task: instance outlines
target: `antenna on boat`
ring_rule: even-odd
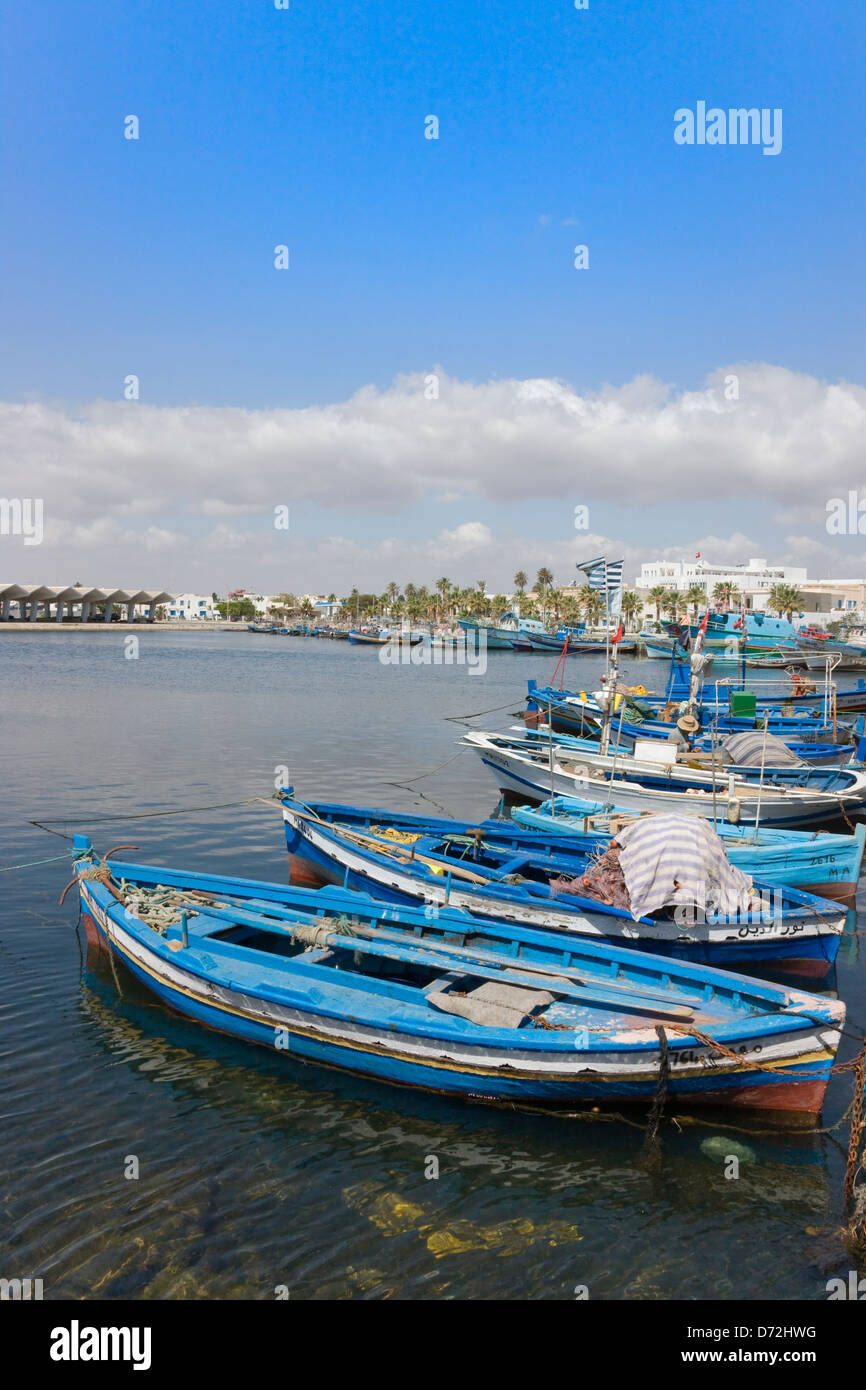
[[[549,752],[550,783],[551,805],[551,815],[555,817],[555,786],[553,745],[552,710],[553,707],[552,698],[548,700],[548,730]]]
[[[757,842],[760,818],[762,788],[764,776],[769,717],[769,709],[764,713],[764,727],[760,771],[753,838],[753,842]]]

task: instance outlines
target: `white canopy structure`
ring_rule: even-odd
[[[111,623],[115,605],[127,607],[126,620],[133,623],[137,606],[147,608],[147,620],[152,620],[157,604],[171,602],[174,596],[164,591],[88,588],[81,586],[59,586],[8,584],[0,584],[0,621],[10,621],[13,605],[17,605],[17,618],[22,621],[36,622],[40,615],[40,606],[44,617],[52,617],[51,606],[55,605],[54,619],[61,623],[65,618],[77,616],[81,622],[104,620]]]

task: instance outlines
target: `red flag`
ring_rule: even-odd
[[[708,620],[709,610],[707,610],[700,625],[699,630],[699,634],[705,634]]]
[[[697,552],[695,558],[697,559],[701,558],[701,552]]]
[[[623,639],[624,633],[624,629],[621,621],[615,634],[610,641],[612,645],[618,644]]]

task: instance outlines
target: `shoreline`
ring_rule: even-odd
[[[159,632],[203,632],[228,631],[247,632],[246,622],[234,623],[230,622],[170,621],[153,623],[120,621],[116,622],[58,623],[54,621],[42,621],[33,623],[17,621],[0,622],[0,633],[11,632],[31,633],[51,631],[58,633],[87,632],[91,633],[140,632],[154,633]]]

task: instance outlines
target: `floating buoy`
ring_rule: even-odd
[[[712,1136],[702,1141],[700,1147],[702,1153],[707,1157],[721,1162],[733,1157],[742,1163],[756,1161],[756,1153],[746,1145],[735,1140],[722,1136]]]

